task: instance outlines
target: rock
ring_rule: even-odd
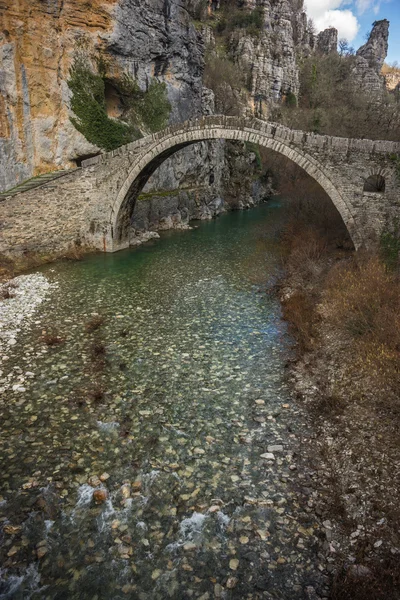
[[[7,534],[10,535],[14,535],[20,533],[22,528],[19,526],[6,525],[3,527],[3,531]]]
[[[101,474],[99,478],[101,482],[103,482],[109,479],[110,475],[109,474],[105,472],[105,473]]]
[[[329,54],[337,52],[338,42],[338,31],[334,27],[330,27],[320,32],[317,36],[316,47],[318,51],[324,54]]]
[[[266,460],[275,460],[275,457],[273,453],[269,452],[268,452],[260,455],[260,457]]]
[[[366,43],[357,50],[357,56],[362,58],[367,62],[369,67],[379,73],[380,73],[387,55],[388,51],[389,25],[389,21],[385,19],[379,21],[375,21],[369,37]]]
[[[93,498],[96,504],[100,504],[104,503],[107,499],[107,497],[108,495],[106,490],[104,489],[97,489],[99,490],[95,490],[93,494]]]
[[[88,480],[88,484],[93,487],[97,487],[100,486],[101,482],[98,476],[96,475],[92,475]]]
[[[37,549],[37,555],[38,559],[40,559],[44,557],[47,554],[48,550],[47,546],[42,546],[38,548]]]
[[[283,452],[284,448],[283,449],[283,445],[270,445],[267,447],[268,453],[279,452]]]
[[[373,571],[372,573],[371,569],[364,565],[354,564],[348,568],[347,572],[348,576],[354,579],[362,579],[369,578],[373,576]]]
[[[12,546],[10,550],[7,552],[7,556],[10,557],[14,556],[19,550],[20,549],[16,546]]]
[[[239,560],[237,559],[231,559],[229,563],[229,568],[233,570],[237,570],[237,569],[239,565]]]
[[[238,579],[235,577],[229,577],[226,583],[226,587],[227,589],[231,589],[235,588],[238,582]]]
[[[131,493],[131,488],[129,484],[124,484],[121,488],[120,490],[123,497],[125,499],[129,498]]]

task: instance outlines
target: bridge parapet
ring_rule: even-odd
[[[82,167],[85,168],[106,162],[127,153],[137,153],[183,131],[189,132],[194,131],[216,129],[223,129],[259,132],[276,140],[315,150],[330,149],[344,154],[350,150],[367,154],[376,153],[400,154],[400,142],[376,141],[365,139],[354,139],[322,135],[298,130],[294,130],[277,123],[263,121],[259,119],[213,115],[190,120],[183,123],[171,125],[161,131],[130,143],[117,149],[88,159],[82,162]]]

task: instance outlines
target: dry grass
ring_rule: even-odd
[[[378,256],[358,256],[354,260],[338,264],[330,271],[325,285],[323,307],[325,317],[340,334],[347,337],[350,344],[353,367],[358,373],[364,375],[365,391],[372,391],[376,400],[384,400],[390,392],[396,394],[400,388],[400,279],[394,274],[389,272]]]
[[[300,352],[310,349],[312,341],[313,322],[315,307],[312,298],[304,292],[300,291],[296,291],[287,299],[283,303],[283,317],[289,322],[291,331],[295,335]]]

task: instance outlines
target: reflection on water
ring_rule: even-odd
[[[1,401],[2,433],[0,444],[3,477],[1,513],[3,534],[0,598],[87,599],[300,598],[306,581],[318,585],[315,524],[301,504],[294,453],[298,450],[298,435],[305,427],[301,414],[292,404],[283,378],[286,349],[286,331],[275,296],[270,292],[279,265],[277,233],[281,222],[278,204],[223,216],[192,231],[166,233],[161,240],[136,250],[90,257],[77,264],[60,263],[42,270],[50,280],[59,284],[41,308],[35,329],[19,339],[18,347],[7,368],[35,373],[26,383],[26,393],[9,391]],[[65,343],[48,349],[41,339],[42,331],[52,329],[66,339]],[[105,317],[104,323],[89,333],[84,325],[97,314]]]

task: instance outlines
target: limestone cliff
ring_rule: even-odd
[[[354,76],[358,81],[361,87],[369,92],[370,94],[375,95],[378,101],[385,88],[385,80],[381,72],[388,50],[389,26],[389,21],[385,19],[380,21],[376,21],[374,24],[366,44],[359,48],[356,54],[356,61],[354,71]]]
[[[168,96],[172,108],[170,121],[180,122],[203,113],[213,113],[213,94],[202,85],[204,46],[203,36],[193,25],[193,16],[201,4],[200,0],[186,0],[183,4],[176,0],[98,0],[83,4],[80,0],[55,0],[49,3],[38,0],[0,0],[2,29],[0,36],[0,192],[34,175],[60,168],[74,167],[84,157],[98,152],[99,148],[90,144],[70,123],[70,91],[67,83],[70,68],[77,52],[105,57],[107,67],[106,103],[110,117],[118,116],[118,86],[114,85],[121,73],[128,74],[145,90],[153,77],[166,83]],[[206,217],[213,213],[210,207],[215,199],[223,195],[224,173],[230,168],[225,162],[224,143],[194,145],[165,162],[147,185],[145,192],[150,194],[159,189],[163,194],[182,187],[195,197],[201,209],[199,214]],[[251,187],[251,174],[246,179]]]
[[[303,0],[262,0],[259,6],[262,10],[263,26],[257,35],[244,34],[240,32],[234,32],[231,38],[230,47],[230,54],[248,76],[248,87],[250,91],[252,102],[252,110],[257,116],[267,118],[271,103],[279,101],[289,92],[297,95],[299,90],[299,75],[297,63],[297,53],[301,50],[310,49],[311,36],[307,26],[307,17],[303,7]]]

